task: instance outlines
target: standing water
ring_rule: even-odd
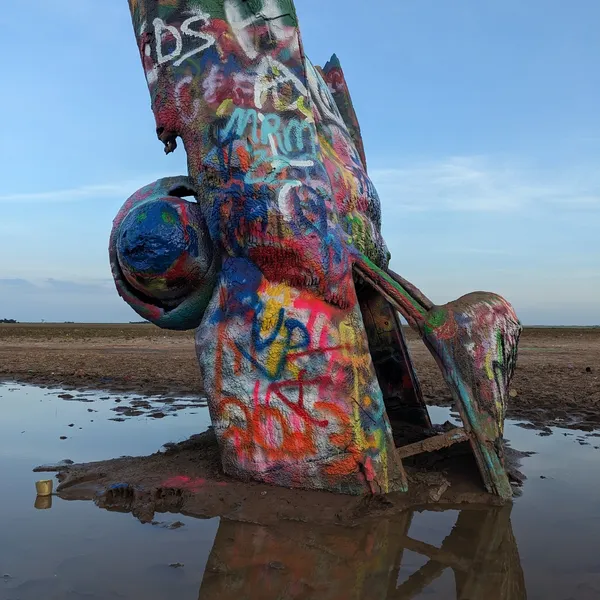
[[[354,528],[313,526],[293,522],[267,527],[221,519],[199,520],[176,514],[157,515],[153,524],[142,524],[129,514],[99,510],[92,502],[66,501],[54,496],[44,501],[36,500],[35,481],[42,477],[32,471],[34,466],[70,459],[79,462],[156,452],[163,443],[180,441],[208,427],[210,419],[203,401],[196,399],[144,398],[134,395],[51,390],[17,384],[0,384],[0,468],[2,487],[0,498],[0,600],[97,599],[306,600],[382,600],[418,598],[476,600],[563,600],[600,598],[600,434],[553,428],[550,436],[507,422],[506,435],[515,449],[536,453],[524,460],[522,470],[528,478],[521,494],[511,506],[483,508],[465,505],[459,509],[411,511]],[[431,409],[432,418],[439,423],[449,418],[447,409]]]

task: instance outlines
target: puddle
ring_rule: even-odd
[[[556,600],[600,598],[600,477],[600,438],[591,433],[550,427],[551,436],[517,426],[518,421],[507,423],[506,435],[515,449],[536,453],[523,460],[522,470],[527,477],[521,497],[508,507],[415,511],[354,528],[312,526],[292,522],[266,527],[223,519],[200,520],[170,513],[155,515],[156,523],[143,525],[129,514],[99,510],[92,502],[66,501],[53,496],[51,509],[35,509],[35,465],[69,459],[79,462],[155,452],[166,442],[177,442],[205,429],[209,422],[208,413],[198,398],[143,398],[137,395],[68,391],[73,398],[58,398],[64,392],[13,384],[0,386],[0,482],[0,600],[103,598],[234,600],[383,600],[417,598],[476,600]],[[430,414],[435,422],[454,421],[448,409],[433,407]],[[132,417],[114,407],[132,407],[143,413]],[[160,411],[166,418],[150,417]]]

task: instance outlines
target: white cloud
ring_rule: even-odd
[[[63,202],[71,202],[91,198],[126,197],[137,189],[136,184],[129,182],[124,183],[97,185],[85,185],[80,187],[40,192],[26,192],[0,195],[0,202],[10,203],[31,202],[42,202],[46,203]]]
[[[434,162],[404,165],[393,168],[376,168],[371,170],[370,174],[388,211],[392,210],[411,211],[443,211],[508,212],[530,207],[543,207],[567,209],[600,210],[600,174],[594,169],[566,170],[558,173],[551,171],[541,172],[493,161],[487,157],[451,157]]]
[[[82,200],[106,198],[120,198],[124,199],[128,197],[138,189],[162,177],[169,176],[162,174],[139,179],[121,181],[108,184],[93,184],[70,188],[37,192],[22,192],[0,195],[0,203],[52,203],[75,202]]]
[[[393,210],[402,211],[510,212],[529,207],[545,207],[572,210],[600,211],[600,172],[593,168],[554,172],[550,171],[541,172],[498,162],[489,158],[473,156],[458,156],[425,163],[407,164],[392,168],[375,168],[370,170],[370,175],[385,205],[386,214]],[[104,184],[92,184],[58,190],[35,192],[22,192],[0,195],[0,203],[46,203],[73,202],[94,198],[126,198],[136,190],[166,174]]]

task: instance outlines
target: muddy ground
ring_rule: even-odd
[[[201,518],[221,517],[237,521],[266,525],[289,521],[317,524],[333,524],[351,526],[384,515],[388,517],[416,506],[423,507],[431,505],[453,507],[466,503],[481,506],[503,505],[503,500],[484,491],[473,457],[467,444],[461,444],[429,455],[429,469],[405,464],[409,483],[408,492],[360,497],[321,491],[269,486],[258,482],[233,479],[222,473],[217,443],[213,431],[209,430],[182,442],[166,444],[164,451],[141,457],[124,457],[91,463],[71,464],[68,460],[55,465],[42,465],[34,469],[40,473],[56,472],[59,482],[57,493],[64,500],[91,500],[104,509],[131,513],[144,523],[153,522],[157,513],[173,512]],[[508,472],[522,478],[519,468],[523,454],[506,447]],[[514,480],[515,491],[520,483]]]
[[[13,380],[69,388],[97,388],[120,392],[131,391],[144,394],[202,395],[202,385],[195,357],[193,333],[164,331],[147,324],[0,324],[0,380]],[[508,417],[529,421],[539,427],[551,425],[588,430],[600,427],[600,328],[526,328],[521,339],[518,366],[508,410]],[[451,405],[451,399],[438,368],[421,342],[408,329],[407,337],[427,402],[436,405]]]

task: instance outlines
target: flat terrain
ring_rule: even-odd
[[[193,333],[164,331],[147,324],[0,324],[0,380],[16,380],[52,386],[106,389],[116,391],[128,390],[149,394],[197,394],[203,391],[195,355]],[[521,339],[518,366],[509,407],[509,417],[528,420],[540,427],[551,425],[589,430],[600,426],[600,328],[526,328]],[[450,404],[450,397],[436,365],[421,342],[408,330],[409,346],[419,374],[426,399],[429,404],[444,405]]]

